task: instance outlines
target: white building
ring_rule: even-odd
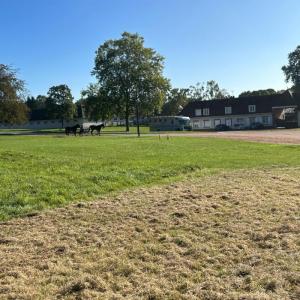
[[[198,130],[213,129],[220,124],[224,124],[233,129],[246,129],[254,123],[259,123],[264,125],[264,127],[300,127],[300,114],[299,110],[300,104],[300,95],[292,95],[289,91],[283,92],[285,93],[263,96],[256,96],[236,98],[230,98],[205,101],[193,101],[187,104],[179,115],[191,117],[191,125],[193,130]]]

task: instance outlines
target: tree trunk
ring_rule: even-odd
[[[136,118],[137,130],[137,134],[139,138],[140,136],[140,124],[139,115],[139,111],[138,102],[136,105]]]
[[[126,128],[126,132],[129,132],[129,107],[128,103],[126,103],[125,112],[125,116]]]

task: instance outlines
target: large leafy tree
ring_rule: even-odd
[[[73,102],[73,97],[70,89],[67,85],[61,84],[63,85],[54,86],[50,88],[47,94],[48,96],[46,102],[46,107],[49,119],[50,118],[56,118],[61,120],[62,122],[62,128],[63,126],[63,121],[65,120],[69,120],[75,117],[76,113],[76,107],[74,103]]]
[[[164,58],[151,48],[144,47],[144,39],[140,35],[124,32],[121,38],[116,40],[108,40],[96,50],[95,66],[91,74],[96,76],[101,89],[101,93],[106,99],[107,110],[108,109],[119,115],[124,115],[126,122],[126,130],[129,131],[129,117],[134,114],[138,117],[140,113],[145,115],[154,113],[160,109],[166,94],[169,88],[169,82],[163,75],[163,66]]]
[[[270,89],[259,90],[251,91],[247,91],[243,92],[238,96],[240,97],[257,96],[263,96],[276,94],[276,91],[275,90],[270,88]]]
[[[161,114],[164,115],[168,115],[170,116],[177,115],[182,109],[189,101],[188,95],[189,89],[182,89],[174,88],[168,93],[166,101],[164,104],[162,108]]]
[[[226,90],[219,87],[219,85],[216,81],[212,80],[210,80],[205,83],[199,83],[199,82],[194,86],[190,86],[189,89],[189,98],[193,99],[194,100],[207,100],[218,99],[227,98],[231,97],[230,93]]]
[[[28,119],[28,114],[29,110],[24,102],[25,92],[25,86],[24,81],[17,78],[17,74],[15,70],[8,66],[0,63],[0,122],[9,123],[9,124],[26,122]]]
[[[94,121],[104,120],[111,117],[113,109],[111,108],[111,104],[108,97],[106,95],[102,88],[100,88],[98,84],[89,84],[89,85],[86,89],[81,92],[82,98],[79,103],[84,107],[84,111],[87,118]]]
[[[284,73],[286,78],[286,82],[292,82],[293,84],[293,89],[298,92],[300,92],[300,44],[293,52],[289,53],[288,58],[288,64],[282,67],[282,69]]]

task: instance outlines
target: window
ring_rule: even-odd
[[[210,114],[209,109],[210,108],[204,108],[203,110],[203,114],[204,116],[208,116]]]
[[[225,114],[231,114],[232,112],[232,107],[225,107]]]
[[[232,126],[232,119],[226,119],[225,122],[226,125],[230,127]]]
[[[204,127],[205,128],[210,128],[211,126],[211,121],[209,120],[205,120],[203,121]]]
[[[195,109],[195,116],[202,116],[202,109]]]
[[[193,128],[200,128],[201,126],[200,127],[200,122],[198,121],[194,121],[193,124]]]
[[[215,127],[216,126],[220,124],[221,124],[221,120],[219,119],[215,119],[214,122]]]
[[[256,105],[248,105],[248,110],[251,114],[252,113],[256,112]]]
[[[237,118],[235,123],[234,121],[234,127],[237,129],[243,129],[245,126],[244,121],[245,123],[245,119],[243,118],[238,118]]]
[[[263,116],[262,119],[262,123],[264,124],[268,124],[269,123],[269,119],[268,116]]]

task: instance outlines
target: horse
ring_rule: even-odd
[[[74,125],[76,126],[69,127],[65,127],[65,134],[68,135],[71,133],[73,133],[76,137],[77,133],[77,129],[81,127],[80,126],[79,124]]]
[[[105,127],[104,123],[97,125],[91,125],[89,128],[90,133],[91,131],[91,135],[93,135],[94,130],[96,130],[98,135],[100,135],[101,129]]]

